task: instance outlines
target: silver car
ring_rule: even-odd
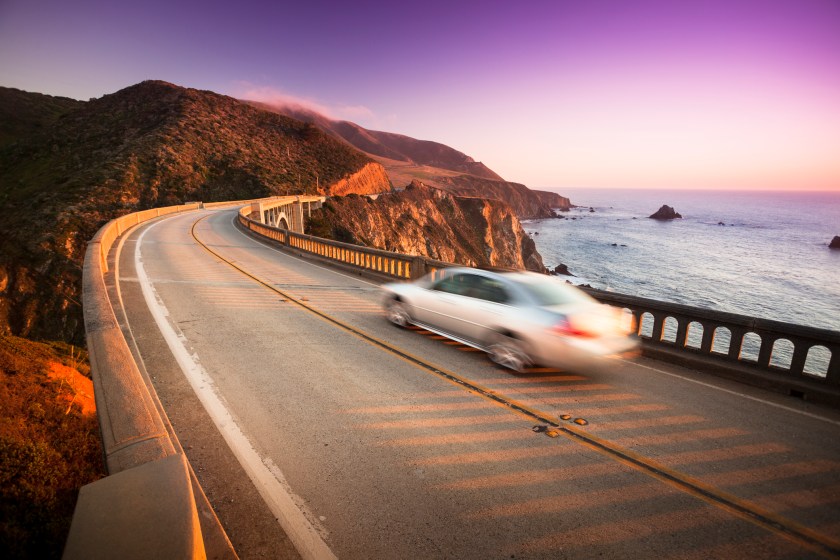
[[[494,272],[469,268],[449,268],[412,282],[387,284],[383,286],[386,317],[394,324],[402,327],[413,324],[486,352],[495,363],[519,372],[535,364],[566,369],[579,369],[593,365],[604,357],[633,350],[639,343],[633,332],[632,316],[616,308],[601,304],[579,289],[549,276],[525,272]]]

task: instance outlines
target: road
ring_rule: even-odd
[[[125,324],[200,481],[241,557],[293,558],[299,549],[304,557],[377,558],[816,558],[840,556],[840,412],[642,358],[616,361],[607,371],[595,373],[535,369],[517,376],[496,367],[480,353],[421,330],[401,330],[384,321],[376,284],[285,253],[245,235],[234,226],[234,210],[177,215],[136,229],[125,241],[118,273]]]

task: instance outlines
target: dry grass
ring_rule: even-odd
[[[12,336],[0,336],[0,547],[5,558],[57,558],[61,556],[69,528],[79,489],[84,485],[105,476],[99,433],[95,412],[91,410],[88,380],[79,371],[88,372],[85,354],[70,346],[39,343]]]

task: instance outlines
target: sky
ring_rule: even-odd
[[[425,1],[231,1],[0,0],[0,85],[85,100],[111,93],[150,78],[242,98],[300,103],[369,128],[442,142],[483,162],[506,179],[537,188],[615,188],[840,190],[840,0],[681,0]]]

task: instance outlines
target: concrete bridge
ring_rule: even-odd
[[[279,197],[254,201],[244,211],[248,212],[248,219],[277,228],[303,234],[305,219],[310,216],[313,208],[320,208],[326,197],[316,196],[296,196],[292,197]]]
[[[377,284],[385,280],[415,278],[451,264],[304,236],[303,216],[324,201],[318,197],[290,197],[223,204],[192,204],[132,214],[106,224],[89,245],[84,274],[85,322],[109,477],[83,489],[64,557],[298,557],[315,558],[474,557],[711,557],[838,557],[840,526],[840,449],[835,440],[840,420],[840,333],[606,293],[595,293],[601,300],[631,310],[638,319],[645,354],[602,373],[535,370],[517,377],[499,370],[470,351],[428,333],[396,331],[379,316]]]

